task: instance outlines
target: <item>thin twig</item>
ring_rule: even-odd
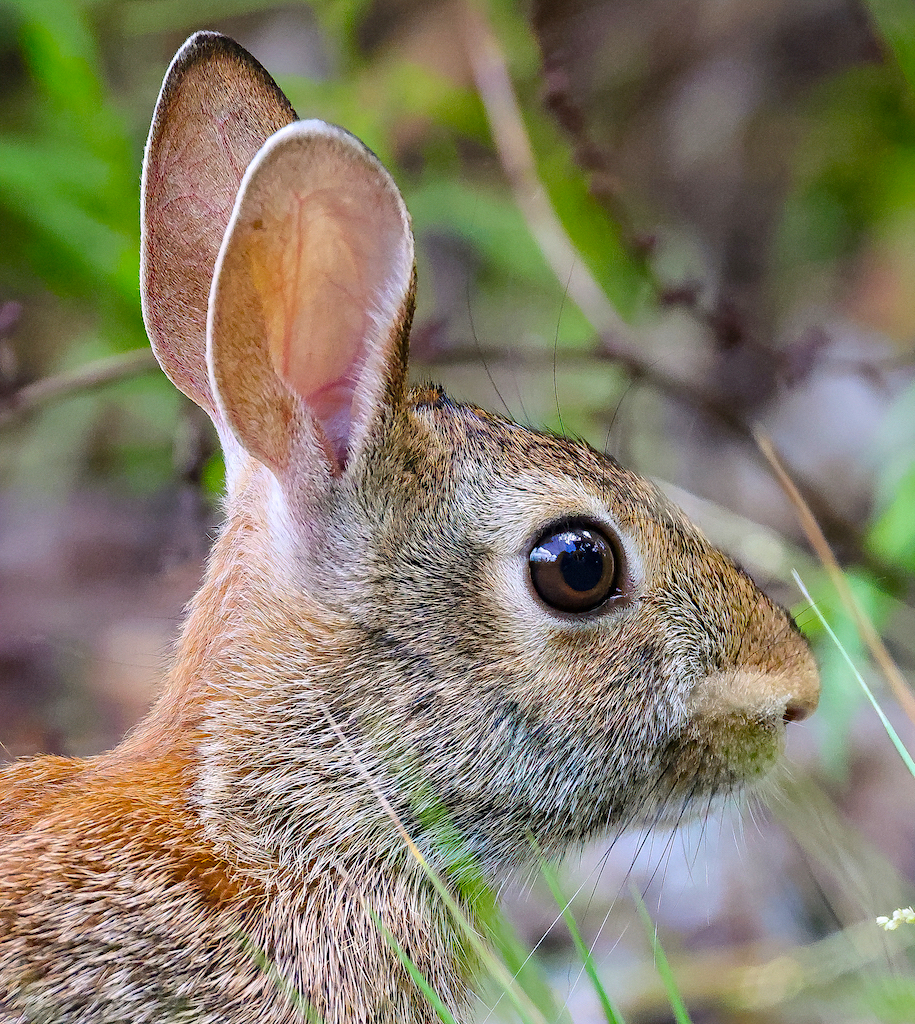
[[[127,378],[141,375],[158,367],[151,349],[143,348],[104,358],[33,382],[0,399],[0,427],[27,416],[48,403],[78,393],[88,391]]]
[[[621,319],[565,231],[539,179],[534,156],[502,51],[494,34],[474,0],[466,0],[463,6],[465,45],[499,158],[518,206],[553,273],[600,336],[593,355],[619,363],[632,377],[642,380],[710,415],[748,443],[758,459],[751,423],[713,393],[663,369],[637,346],[634,333]],[[828,535],[859,563],[884,577],[897,593],[909,588],[909,579],[896,568],[877,560],[865,547],[861,528],[836,513],[827,498],[800,473],[789,466],[790,473]]]
[[[760,450],[766,458],[782,488],[794,507],[805,535],[827,572],[843,604],[855,623],[856,628],[882,671],[900,704],[911,721],[915,725],[915,698],[905,678],[893,660],[869,617],[864,613],[809,506],[785,468],[770,438],[762,430],[756,429],[753,434]]]
[[[633,346],[632,332],[619,315],[571,241],[552,205],[538,175],[534,155],[501,49],[484,17],[470,1],[463,5],[465,43],[476,86],[488,118],[493,139],[517,204],[553,273],[565,286],[568,294],[599,335],[614,335],[618,345],[626,349]]]

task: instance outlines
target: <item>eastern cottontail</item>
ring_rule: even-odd
[[[296,989],[325,1024],[432,1021],[434,1014],[388,945],[373,911],[446,1001],[459,1009],[466,997],[467,969],[448,915],[378,799],[383,794],[421,849],[435,857],[432,818],[443,813],[485,870],[499,869],[530,857],[529,835],[550,854],[623,823],[679,817],[686,803],[740,790],[777,759],[786,722],[807,716],[818,702],[818,673],[792,621],[648,483],[582,443],[536,432],[450,399],[437,387],[406,388],[407,348],[414,297],[414,248],[408,214],[392,180],[371,152],[344,130],[316,121],[300,121],[268,75],[238,44],[201,32],[180,49],[167,75],[152,124],[143,174],[142,296],[147,329],[164,371],[214,420],[227,458],[227,518],[184,628],[174,665],[152,712],[115,751],[85,760],[45,757],[16,763],[3,772],[0,810],[0,977],[8,1015],[27,1022],[281,1022],[305,1019],[288,989]]]

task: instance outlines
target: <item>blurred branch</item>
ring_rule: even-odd
[[[479,93],[503,169],[519,207],[554,274],[600,337],[591,353],[597,358],[612,360],[636,380],[644,380],[665,393],[699,409],[748,443],[749,450],[768,467],[754,441],[754,424],[717,395],[659,367],[657,363],[639,350],[634,332],[625,324],[585,265],[551,205],[538,174],[531,145],[500,45],[474,0],[466,0],[463,6],[465,43]],[[793,468],[787,467],[791,477],[828,536],[850,558],[879,575],[897,592],[907,589],[910,581],[899,570],[876,559],[865,547],[862,529],[834,511],[825,495]]]
[[[40,379],[0,397],[0,427],[27,416],[50,402],[91,390],[124,379],[150,372],[158,366],[150,348],[143,348],[101,359],[82,366]]]
[[[487,22],[471,1],[463,5],[465,45],[478,93],[484,106],[498,154],[518,206],[552,271],[596,332],[602,335],[614,334],[621,349],[633,347],[634,337],[577,251],[553,208],[537,172],[535,158],[501,49]]]
[[[778,481],[794,507],[800,523],[809,542],[825,568],[856,628],[888,682],[896,698],[913,724],[915,724],[915,695],[889,653],[874,625],[861,608],[816,519],[785,467],[769,437],[758,428],[753,434],[759,448],[769,463]]]

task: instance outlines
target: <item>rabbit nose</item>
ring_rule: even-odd
[[[816,708],[818,701],[812,700],[790,699],[782,716],[785,723],[799,722],[804,720],[810,716]]]
[[[816,710],[819,700],[820,691],[819,674],[810,652],[805,652],[807,656],[793,675],[791,691],[786,700],[785,709],[782,716],[785,723],[798,722],[805,720]]]

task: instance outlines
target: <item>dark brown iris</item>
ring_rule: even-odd
[[[552,527],[541,536],[534,545],[529,556],[531,580],[536,592],[545,603],[556,610],[569,613],[580,613],[592,610],[620,592],[620,574],[621,560],[614,545],[601,529],[590,523],[573,522]]]

